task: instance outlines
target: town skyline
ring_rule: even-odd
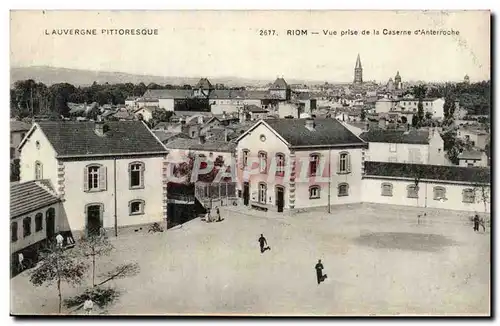
[[[144,75],[187,78],[204,77],[210,78],[233,77],[273,81],[277,75],[289,79],[346,83],[353,81],[356,58],[359,52],[363,68],[363,80],[368,81],[386,82],[399,71],[403,81],[461,81],[466,74],[472,82],[490,80],[489,12],[449,12],[445,14],[434,12],[326,12],[262,12],[209,11],[203,12],[162,11],[150,12],[107,12],[102,16],[97,12],[24,12],[34,23],[22,27],[16,11],[11,13],[11,29],[17,32],[11,43],[11,67],[43,66]],[[347,30],[355,17],[357,30],[446,29],[460,31],[458,36],[329,36],[311,34],[325,30]],[[75,35],[45,35],[51,29],[99,29],[109,25],[119,28],[153,28],[158,30],[158,35],[142,36]],[[289,29],[307,30],[309,35],[297,36],[285,35]],[[280,36],[260,36],[258,27],[276,31]],[[71,21],[86,21],[76,27]],[[226,27],[221,27],[220,21],[226,22]]]

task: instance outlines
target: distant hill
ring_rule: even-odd
[[[200,77],[172,77],[132,74],[120,72],[96,71],[43,66],[33,66],[29,67],[19,67],[11,68],[10,73],[10,84],[13,85],[15,81],[30,79],[49,85],[65,82],[78,86],[86,86],[90,85],[95,81],[100,84],[107,82],[111,84],[118,83],[126,83],[128,82],[136,84],[142,82],[147,85],[150,83],[180,85],[187,84],[194,85],[199,81]],[[224,77],[212,78],[208,77],[212,84],[218,83],[222,83],[228,86],[252,86],[265,85],[275,80],[262,80],[248,79],[236,77]],[[324,82],[317,82],[289,79],[285,78],[289,84],[303,84],[322,83]]]

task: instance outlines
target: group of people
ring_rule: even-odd
[[[215,208],[216,216],[212,216],[211,212],[211,208],[207,209],[206,217],[206,221],[209,222],[221,222],[223,219],[221,217],[220,211],[218,207]]]
[[[320,258],[315,266],[317,281],[318,285],[322,282],[327,278],[327,274],[323,274],[323,271],[324,267],[321,260]],[[261,234],[258,240],[260,246],[260,250],[261,254],[265,252],[267,250],[271,250],[271,249],[267,242],[267,239]]]

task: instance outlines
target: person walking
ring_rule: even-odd
[[[262,233],[260,237],[258,240],[258,241],[260,245],[260,249],[261,253],[263,253],[267,250],[270,250],[270,248],[267,244],[267,241],[265,237],[264,237]]]
[[[219,208],[220,207],[216,207],[217,221],[218,222],[222,221]]]
[[[319,259],[317,264],[315,266],[316,273],[318,286],[322,281],[323,281],[326,279],[327,275],[323,275],[323,271],[324,267],[322,263],[321,259]]]
[[[474,217],[473,222],[474,225],[473,228],[474,231],[479,231],[479,217],[477,213]]]

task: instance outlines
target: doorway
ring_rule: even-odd
[[[277,186],[276,189],[276,201],[277,211],[279,212],[283,212],[284,204],[284,188],[280,186]]]
[[[243,185],[243,197],[244,205],[247,206],[249,205],[249,197],[250,193],[249,188],[249,182],[244,182]]]
[[[49,208],[46,212],[46,238],[50,240],[51,239],[54,237],[55,233],[55,209],[53,208]]]
[[[91,205],[87,206],[87,235],[90,236],[94,236],[99,235],[100,231],[100,229],[102,226],[102,205],[97,204],[95,205]]]

